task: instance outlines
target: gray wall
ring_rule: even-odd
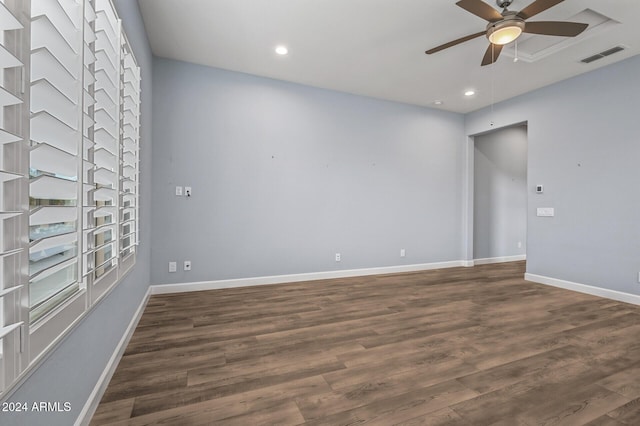
[[[169,60],[155,58],[154,69],[153,229],[152,284],[191,282],[457,260],[461,259],[461,185],[464,133],[461,115],[323,90]],[[193,187],[193,197],[175,197],[175,185]],[[179,261],[179,273],[168,274],[168,261]],[[182,261],[192,260],[192,272],[182,272]],[[335,252],[342,253],[342,263],[335,263]],[[399,258],[400,248],[406,248],[406,258]]]
[[[475,137],[474,170],[474,259],[480,259],[521,255],[526,254],[527,188],[527,128],[523,125],[498,130]]]
[[[495,106],[495,115],[488,108],[465,116],[467,135],[473,135],[489,130],[493,119],[496,128],[515,123],[528,122],[528,222],[527,269],[530,273],[639,295],[640,247],[640,192],[637,187],[640,180],[638,129],[638,113],[640,109],[640,55],[629,59],[504,102]],[[556,216],[552,218],[536,217],[536,207],[555,207]],[[545,194],[534,194],[533,189],[536,184],[544,184]]]
[[[10,397],[10,401],[52,401],[71,402],[72,410],[66,413],[36,413],[18,414],[0,413],[0,422],[3,426],[16,425],[32,426],[36,425],[59,426],[71,426],[78,416],[143,298],[150,283],[151,189],[151,123],[152,119],[151,106],[152,57],[137,3],[130,0],[113,0],[142,70],[141,164],[141,202],[140,213],[141,239],[135,268],[106,298],[102,300]]]

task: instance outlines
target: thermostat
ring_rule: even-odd
[[[541,194],[543,193],[543,185],[536,185],[535,189],[536,193]]]

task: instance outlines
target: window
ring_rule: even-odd
[[[140,72],[111,0],[0,0],[0,65],[3,85],[0,94],[3,109],[0,115],[1,177],[1,246],[0,327],[0,392],[6,389],[55,342],[133,266],[138,238],[138,180],[140,101]],[[31,46],[22,46],[20,32],[30,33]]]

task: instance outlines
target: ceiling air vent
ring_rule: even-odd
[[[601,59],[603,58],[619,52],[624,50],[626,49],[622,46],[618,46],[614,47],[599,53],[583,59],[580,61],[587,64]]]

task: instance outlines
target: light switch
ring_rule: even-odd
[[[554,217],[555,215],[555,213],[554,208],[546,207],[548,208],[537,208],[537,216],[540,217]]]
[[[176,186],[175,193],[176,196],[182,196],[183,194],[183,187],[181,186]]]

